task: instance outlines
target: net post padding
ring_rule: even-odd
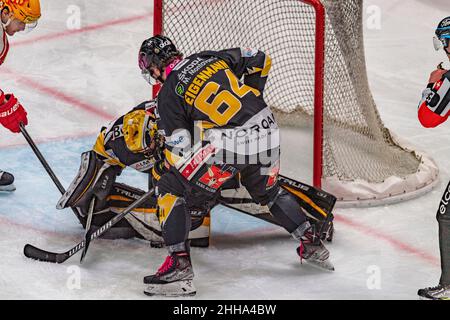
[[[314,184],[336,195],[342,204],[356,206],[379,205],[408,199],[425,193],[437,183],[439,170],[433,160],[393,138],[391,132],[384,126],[369,88],[366,69],[363,38],[363,0],[284,0],[274,1],[252,0],[155,0],[155,15],[161,12],[161,16],[155,18],[155,23],[161,23],[155,29],[170,37],[186,56],[204,50],[218,50],[235,47],[253,47],[264,51],[272,57],[272,67],[264,94],[265,100],[274,112],[280,125],[297,126],[306,119],[312,120],[315,128],[314,173]],[[301,180],[302,176],[292,177]]]

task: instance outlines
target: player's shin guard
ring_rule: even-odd
[[[194,217],[191,211],[191,222],[192,220],[191,230],[188,237],[190,246],[195,247],[209,247],[210,231],[210,222],[211,220],[209,211],[205,216],[199,217]]]
[[[441,260],[441,276],[440,283],[441,285],[450,286],[450,212],[446,212],[445,214],[438,213],[437,218],[439,225],[439,241]]]
[[[184,198],[173,195],[169,193],[158,196],[158,217],[161,227],[164,241],[170,253],[183,252],[189,252],[188,244],[187,242],[188,236],[191,226],[191,220]]]

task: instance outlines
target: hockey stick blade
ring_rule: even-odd
[[[61,253],[55,253],[43,250],[29,244],[27,244],[24,248],[24,255],[28,258],[29,258],[40,261],[54,263],[61,263],[65,261],[70,257],[69,252]]]

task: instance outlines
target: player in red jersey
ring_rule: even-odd
[[[7,57],[10,48],[8,40],[8,36],[12,36],[18,32],[33,28],[37,25],[37,22],[41,15],[39,0],[0,0],[0,18],[1,22],[0,33],[0,66],[4,63]],[[23,107],[13,94],[5,94],[0,88],[0,124],[14,133],[20,133],[20,122],[27,126],[27,113]],[[0,191],[14,191],[14,175],[0,170]]]

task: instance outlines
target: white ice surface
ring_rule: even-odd
[[[448,124],[436,129],[423,129],[416,119],[417,104],[430,72],[445,58],[442,52],[436,53],[431,45],[434,27],[449,11],[448,0],[369,0],[365,6],[376,5],[381,8],[381,30],[365,29],[365,37],[369,80],[383,120],[393,131],[433,157],[441,168],[441,183],[434,191],[418,199],[396,205],[367,209],[336,210],[336,235],[334,243],[329,247],[336,269],[334,273],[323,272],[299,262],[295,250],[297,244],[283,230],[223,208],[214,209],[212,220],[212,242],[209,249],[192,249],[198,295],[193,299],[416,299],[417,288],[437,284],[440,273],[435,213],[442,192],[450,176],[448,168],[450,143]],[[44,14],[38,27],[33,33],[15,38],[5,68],[0,68],[1,88],[18,96],[29,113],[29,131],[64,186],[69,184],[78,168],[80,153],[90,148],[101,125],[149,97],[150,90],[138,71],[136,60],[139,44],[152,33],[152,1],[136,0],[127,8],[118,0],[109,1],[108,5],[78,0],[70,1],[81,8],[82,28],[124,18],[148,14],[148,17],[84,32],[23,44],[19,42],[67,30],[67,5],[61,1],[41,0]],[[15,174],[17,191],[11,194],[0,194],[0,299],[148,299],[143,294],[142,277],[155,271],[166,256],[165,249],[152,249],[145,242],[134,240],[99,240],[92,243],[86,261],[80,268],[81,289],[70,289],[74,266],[79,266],[77,255],[61,266],[27,260],[21,253],[26,242],[57,251],[65,251],[79,241],[83,232],[70,211],[56,211],[55,206],[60,194],[22,137],[0,129],[0,167]],[[297,149],[298,155],[311,153],[309,137],[301,139],[286,131],[282,142],[291,149]],[[119,180],[145,188],[145,176],[128,171]],[[311,178],[309,157],[298,159],[305,174],[296,178],[307,181]],[[373,271],[379,274],[379,288],[373,288]],[[284,150],[283,161],[292,165],[293,157]],[[99,112],[88,111],[79,104],[95,107]],[[285,166],[282,171],[289,173],[290,169]]]

